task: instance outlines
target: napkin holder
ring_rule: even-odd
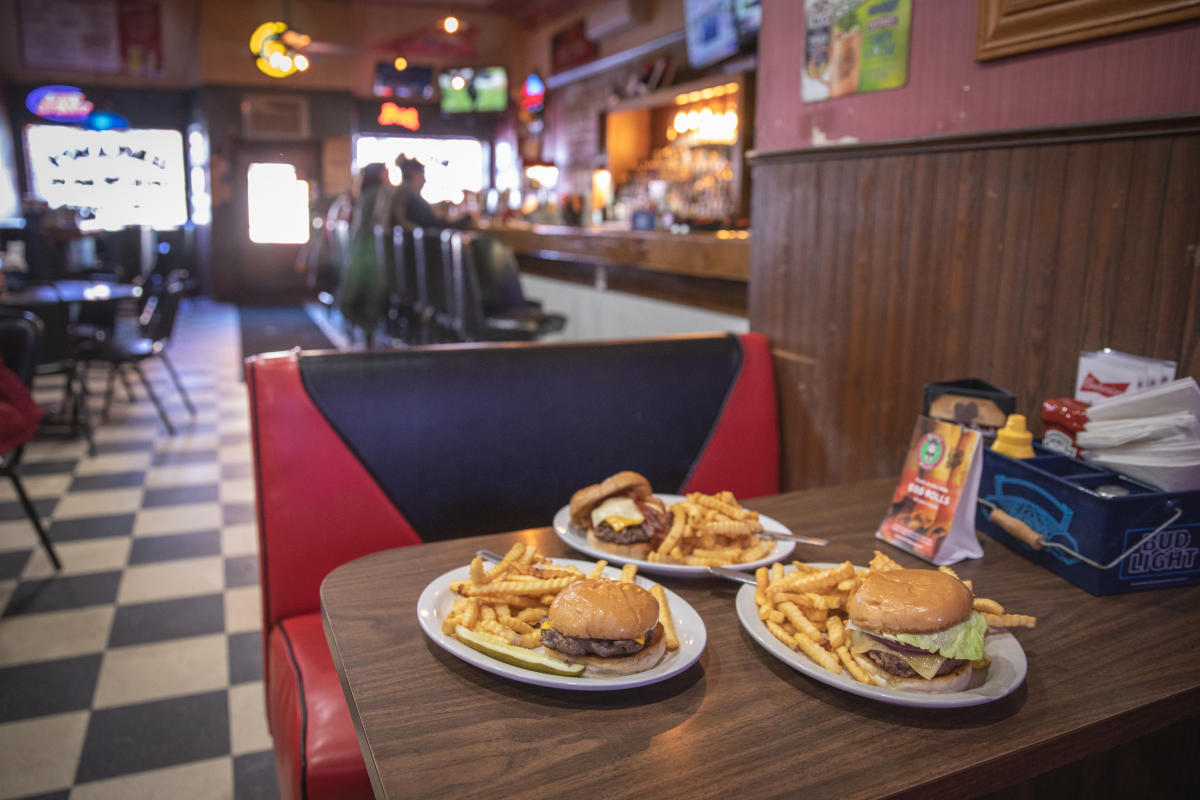
[[[1161,588],[1200,585],[1200,491],[1165,492],[1141,482],[1036,444],[1034,458],[1016,459],[985,449],[979,496],[1027,525],[1046,539],[1104,566],[1133,550],[1109,569],[1101,569],[1056,547],[1037,550],[1011,536],[989,519],[989,512],[981,503],[975,514],[978,529],[1026,558],[1093,594],[1106,595]],[[1138,545],[1175,516],[1180,512],[1176,518],[1143,547]]]

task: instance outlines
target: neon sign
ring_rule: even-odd
[[[55,122],[81,122],[94,110],[94,104],[87,100],[82,90],[76,87],[61,85],[48,85],[32,90],[26,98],[26,108],[38,117]]]
[[[415,132],[420,129],[420,123],[418,109],[411,107],[402,107],[393,102],[388,101],[381,105],[377,121],[382,126],[399,126]]]
[[[526,79],[521,89],[520,96],[520,106],[522,110],[532,113],[540,112],[544,108],[545,92],[545,85],[536,73],[531,73]]]
[[[275,78],[285,78],[299,71],[306,71],[309,66],[309,58],[299,51],[313,43],[311,37],[290,29],[287,23],[279,21],[272,21],[260,24],[251,35],[249,46],[257,67],[265,74]]]

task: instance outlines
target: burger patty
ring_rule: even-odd
[[[571,637],[546,627],[542,632],[542,644],[546,647],[565,654],[576,656],[592,655],[606,657],[612,657],[630,655],[639,651],[645,647],[645,643],[650,641],[653,631],[648,631],[642,643],[632,639],[610,639]]]
[[[918,677],[918,673],[899,655],[880,650],[868,650],[866,655],[879,667],[890,674],[906,678]],[[940,677],[955,671],[968,662],[964,660],[946,659],[938,670],[934,677]]]
[[[603,522],[594,529],[595,536],[600,540],[615,544],[625,545],[648,541],[652,537],[650,532],[645,525],[634,525],[626,527],[619,531],[615,531],[607,522]]]

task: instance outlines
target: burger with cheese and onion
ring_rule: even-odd
[[[914,692],[939,693],[963,691],[970,682],[973,663],[983,658],[987,623],[982,615],[972,609],[972,592],[958,579],[939,571],[916,569],[899,569],[869,574],[848,602],[849,623],[846,627],[851,653],[878,686]]]
[[[650,592],[635,584],[600,578],[588,578],[571,584],[558,593],[541,627],[542,644],[547,653],[573,664],[585,664],[584,675],[590,677],[622,676],[645,671],[659,664],[665,653],[665,633],[659,618],[659,603]]]
[[[632,471],[622,471],[599,483],[579,490],[571,498],[569,508],[571,522],[586,533],[589,545],[603,551],[631,558],[645,558],[650,550],[652,540],[661,540],[670,528],[671,514],[661,499],[653,496],[650,483],[644,476]]]

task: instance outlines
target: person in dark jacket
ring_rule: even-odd
[[[410,229],[414,227],[429,228],[450,228],[463,229],[471,227],[471,219],[466,217],[455,220],[449,220],[438,213],[420,194],[426,182],[424,163],[402,155],[395,160],[401,171],[403,181],[393,194],[391,205],[391,221],[393,225],[399,225]]]

